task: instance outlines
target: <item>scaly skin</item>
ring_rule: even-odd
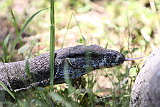
[[[64,78],[69,79],[74,79],[79,77],[93,70],[103,68],[107,68],[117,66],[123,63],[125,59],[124,55],[116,51],[112,50],[105,49],[101,47],[94,45],[88,46],[78,45],[78,46],[60,49],[55,52],[55,57],[54,84],[57,84],[64,83]],[[39,86],[43,87],[49,85],[50,81],[50,70],[49,63],[50,55],[47,53],[28,60],[31,76],[31,78],[28,78],[28,77],[25,70],[26,60],[16,62],[6,63],[0,63],[0,81],[4,83],[9,89],[13,91],[17,91],[26,90],[26,89],[35,87]],[[1,87],[0,85],[0,90],[5,90]]]

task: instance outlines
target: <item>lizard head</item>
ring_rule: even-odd
[[[83,56],[80,57],[78,56],[70,58],[67,58],[68,61],[71,66],[75,68],[91,68],[95,69],[106,68],[114,67],[122,64],[125,60],[125,59],[124,55],[116,51],[112,50],[107,50],[103,52],[104,53],[99,54],[95,52],[91,51],[86,52]]]
[[[76,69],[89,68],[95,69],[106,68],[113,67],[117,66],[121,64],[125,61],[125,59],[124,55],[118,52],[118,51],[107,49],[101,47],[96,45],[92,45],[88,46],[79,45],[74,47],[64,49],[63,52],[59,52],[57,53],[62,53],[56,57],[59,59],[63,59],[65,58],[68,62],[70,66]]]
[[[57,66],[56,65],[57,70],[56,74],[56,78],[64,78],[64,74],[69,74],[69,77],[73,79],[73,78],[77,78],[93,70],[103,68],[108,68],[117,66],[121,65],[124,61],[128,61],[135,60],[134,58],[125,58],[125,56],[119,52],[114,50],[106,49],[96,45],[92,45],[88,46],[78,45],[78,46],[66,48],[61,49],[56,51],[56,62],[60,64],[56,64]],[[65,69],[64,71],[61,69]]]

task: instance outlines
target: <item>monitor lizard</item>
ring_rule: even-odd
[[[60,50],[55,51],[55,55],[54,62],[55,63],[54,68],[54,84],[58,84],[63,83],[65,82],[64,78],[67,79],[74,79],[80,77],[85,74],[86,74],[91,71],[102,68],[108,68],[117,66],[122,64],[127,58],[122,54],[117,51],[103,48],[99,46],[95,45],[85,46],[81,45],[77,45],[77,46],[59,49]],[[0,81],[6,85],[10,90],[15,92],[35,87],[43,87],[49,85],[50,81],[50,57],[49,53],[47,53],[36,57],[28,59],[29,66],[31,78],[26,73],[26,69],[25,65],[27,60],[20,61],[7,63],[0,63]],[[0,91],[5,89],[3,89],[0,85]]]

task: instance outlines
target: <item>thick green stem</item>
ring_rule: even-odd
[[[55,46],[54,42],[55,44],[55,26],[54,11],[54,0],[50,0],[50,6],[51,4],[50,13],[50,20],[51,24],[50,29],[50,84],[51,86],[55,83],[53,83],[54,77],[54,58]]]

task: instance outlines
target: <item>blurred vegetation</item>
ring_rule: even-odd
[[[159,48],[160,42],[160,1],[158,0],[83,0],[55,0],[55,19],[56,25],[55,29],[56,35],[55,43],[56,49],[64,47],[74,46],[80,44],[84,44],[84,37],[86,45],[96,44],[111,49],[118,50],[123,53],[127,57],[136,57],[147,56],[154,48]],[[53,92],[48,91],[48,88],[38,88],[32,92],[26,97],[25,93],[21,93],[21,98],[17,97],[17,99],[13,106],[51,106],[51,105],[73,107],[77,106],[88,107],[98,106],[115,107],[128,107],[130,99],[130,92],[135,79],[145,59],[143,60],[138,60],[130,62],[126,62],[121,66],[113,68],[98,70],[85,75],[77,87],[63,84],[54,86]],[[0,30],[0,56],[4,63],[5,62],[16,61],[28,58],[31,53],[31,57],[44,53],[49,52],[50,43],[49,42],[50,18],[49,9],[38,13],[28,25],[22,34],[22,44],[18,42],[13,50],[13,45],[16,37],[18,37],[17,32],[21,31],[23,26],[27,19],[40,10],[50,7],[50,3],[49,0],[43,0],[39,1],[31,0],[2,0],[0,3],[0,23],[1,21]],[[11,102],[7,102],[7,104],[12,104]],[[12,15],[11,8],[13,12]]]

